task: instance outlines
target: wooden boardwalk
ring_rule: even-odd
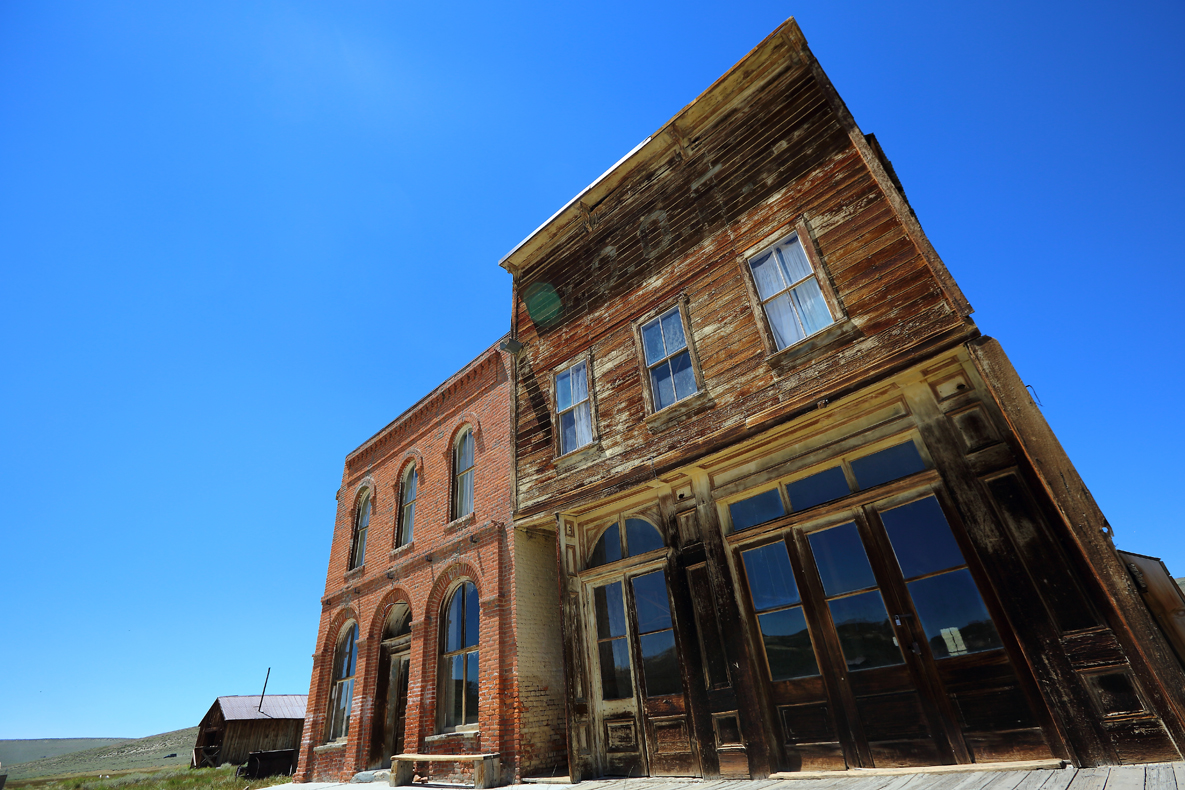
[[[828,775],[813,774],[799,778],[774,778],[763,780],[705,780],[666,778],[597,779],[584,781],[577,785],[549,784],[548,790],[566,787],[582,790],[1185,790],[1185,762],[1078,769],[1071,767],[1055,769],[994,771],[929,772],[872,774],[862,771],[835,772]]]

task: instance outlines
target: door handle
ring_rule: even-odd
[[[916,641],[911,644],[911,652],[916,655],[920,655],[921,653],[919,644]]]
[[[894,616],[895,624],[900,627],[900,626],[904,626],[903,619],[912,619],[912,615],[908,614],[896,614]]]

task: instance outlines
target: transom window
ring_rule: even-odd
[[[783,242],[749,260],[749,266],[778,350],[788,347],[821,330],[834,322],[834,318],[821,290],[816,274],[802,246],[797,232]]]
[[[648,521],[638,518],[626,518],[624,522],[626,528],[622,531],[620,522],[612,524],[599,538],[590,555],[587,567],[591,568],[649,552],[664,547],[665,543],[659,530]]]
[[[343,630],[335,649],[332,682],[330,696],[327,740],[335,740],[348,737],[348,733],[357,656],[357,644],[358,628],[356,623],[349,623]]]
[[[681,313],[677,306],[640,327],[646,363],[649,372],[655,412],[697,393],[697,386],[691,357],[688,347]]]
[[[466,428],[457,439],[454,449],[454,480],[453,503],[453,518],[458,519],[468,515],[473,512],[474,504],[474,473],[475,465],[473,432],[471,428]]]
[[[473,583],[465,581],[454,591],[444,610],[440,675],[440,710],[442,727],[449,729],[477,723],[479,702],[479,606],[477,589]]]
[[[743,530],[778,518],[789,513],[795,513],[845,497],[852,493],[905,477],[925,469],[927,465],[912,440],[848,460],[840,458],[835,465],[786,484],[783,491],[774,488],[732,503],[728,505],[733,531]]]
[[[370,491],[365,491],[359,501],[356,511],[352,541],[349,569],[354,569],[364,564],[368,526],[371,514],[371,500]]]
[[[412,542],[414,533],[414,521],[418,482],[418,469],[413,463],[405,474],[402,486],[402,503],[399,527],[396,545],[402,546]]]
[[[557,418],[560,431],[560,454],[566,454],[591,443],[592,439],[591,406],[587,381],[587,361],[582,360],[557,375],[555,381]]]

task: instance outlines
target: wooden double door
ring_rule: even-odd
[[[376,697],[369,764],[370,768],[391,768],[392,756],[403,752],[409,677],[410,653],[410,635],[400,638],[384,640],[380,647],[379,679]]]
[[[673,617],[665,563],[598,576],[584,585],[595,702],[595,713],[602,773],[612,776],[697,776],[700,772],[684,685],[684,676],[676,632],[679,625]]]
[[[927,765],[1052,757],[1036,712],[1040,703],[1030,676],[1013,665],[993,599],[982,591],[982,576],[966,561],[971,549],[951,510],[932,489],[837,512],[823,519],[796,523],[737,545],[737,570],[746,588],[751,633],[762,643],[756,646],[782,740],[782,766],[790,770]]]

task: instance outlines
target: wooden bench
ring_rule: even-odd
[[[392,757],[393,769],[389,782],[391,786],[403,786],[412,784],[415,762],[468,762],[472,763],[475,790],[498,786],[500,782],[500,753],[483,754],[436,755],[424,754],[399,754]]]

